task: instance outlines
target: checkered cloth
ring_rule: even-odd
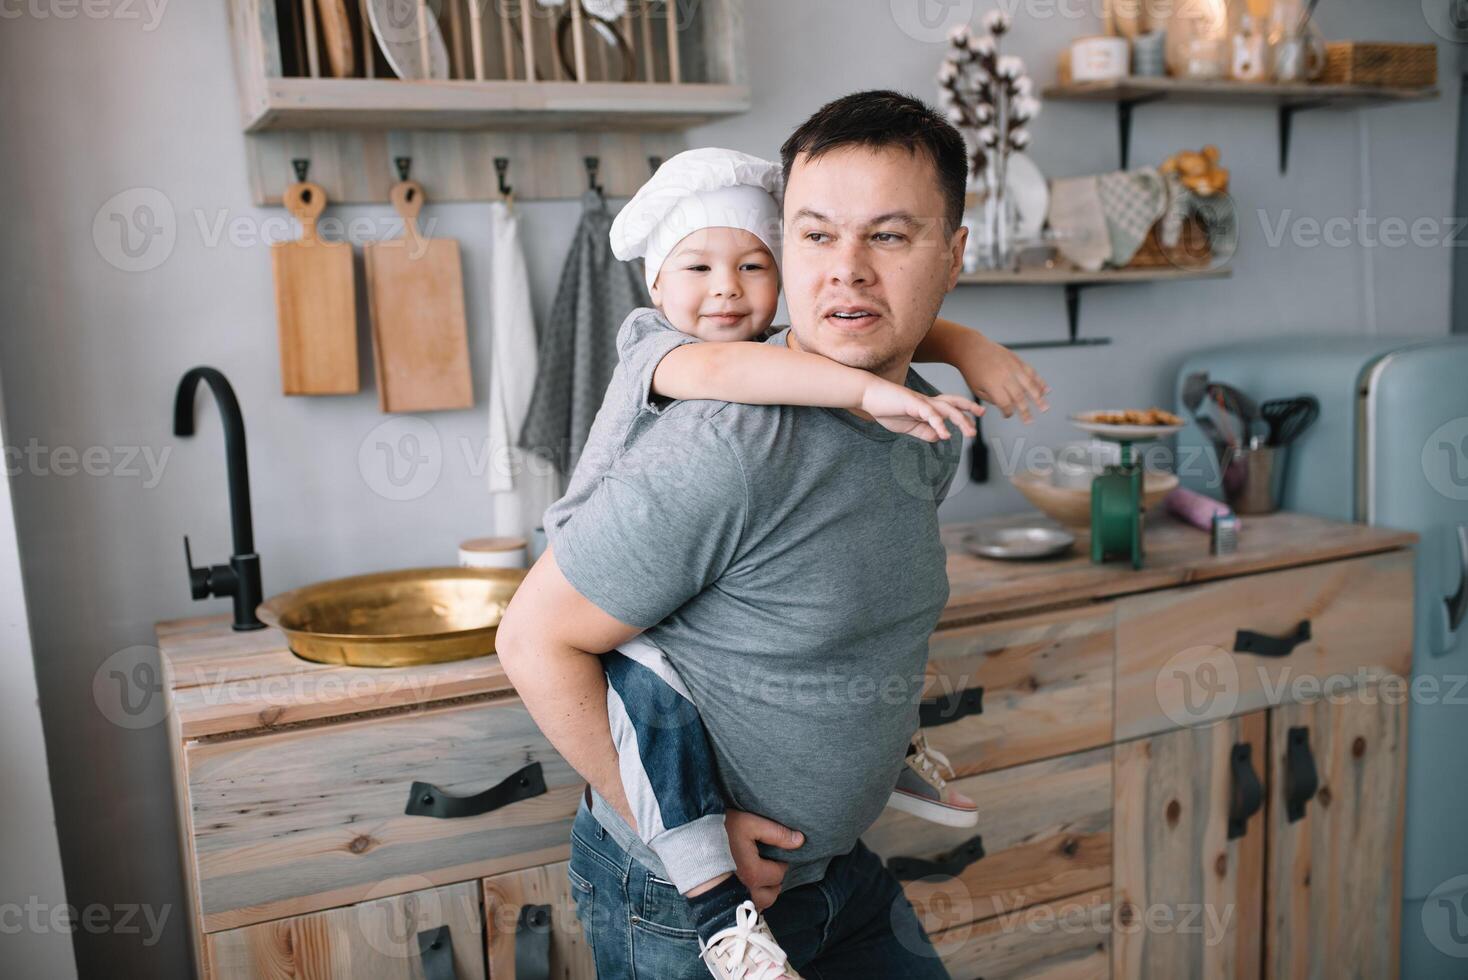
[[[1156,169],[1148,167],[1127,171],[1118,171],[1101,175],[1097,179],[1098,191],[1111,245],[1110,262],[1117,267],[1125,266],[1140,248],[1152,226],[1167,208],[1167,193],[1165,183]]]

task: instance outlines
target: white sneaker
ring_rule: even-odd
[[[712,976],[720,980],[800,980],[799,975],[788,965],[787,957],[752,901],[746,900],[736,908],[736,924],[715,934],[706,946],[700,939],[701,956]]]
[[[952,766],[944,754],[928,745],[924,733],[920,730],[913,736],[912,745],[915,751],[906,758],[904,767],[887,805],[938,824],[954,827],[973,827],[979,822],[976,802],[948,787],[947,781],[955,776]]]

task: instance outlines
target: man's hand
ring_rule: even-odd
[[[934,442],[951,437],[944,420],[952,421],[965,435],[976,436],[977,429],[964,412],[980,415],[985,410],[970,399],[961,396],[944,394],[931,397],[873,375],[864,387],[859,408],[888,430],[913,436],[927,442]]]
[[[970,389],[976,396],[997,406],[1007,419],[1017,411],[1025,422],[1033,421],[1028,401],[1032,400],[1039,411],[1047,411],[1049,406],[1043,395],[1051,390],[1031,365],[1007,348],[975,332],[977,343],[972,354],[967,354],[956,364]]]
[[[765,859],[759,854],[756,844],[761,842],[785,849],[794,849],[804,843],[804,835],[763,817],[742,811],[728,810],[725,816],[725,825],[736,866],[736,874],[749,890],[756,908],[762,911],[772,905],[780,891],[787,868],[787,863]]]

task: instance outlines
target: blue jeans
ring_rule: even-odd
[[[949,976],[896,880],[860,841],[850,852],[831,861],[824,879],[783,892],[764,915],[771,929],[804,980],[948,980]],[[569,877],[579,919],[595,960],[599,980],[707,980],[709,973],[699,957],[699,943],[689,905],[671,883],[657,877],[623,851],[582,804],[573,824]]]

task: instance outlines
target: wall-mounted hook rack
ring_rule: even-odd
[[[604,188],[599,185],[597,180],[600,167],[600,158],[595,156],[585,156],[584,161],[588,183],[588,189],[599,194],[604,194]]]
[[[513,189],[506,181],[507,173],[509,165],[509,159],[505,157],[496,157],[494,160],[498,190],[501,196],[506,198],[510,197]]]

